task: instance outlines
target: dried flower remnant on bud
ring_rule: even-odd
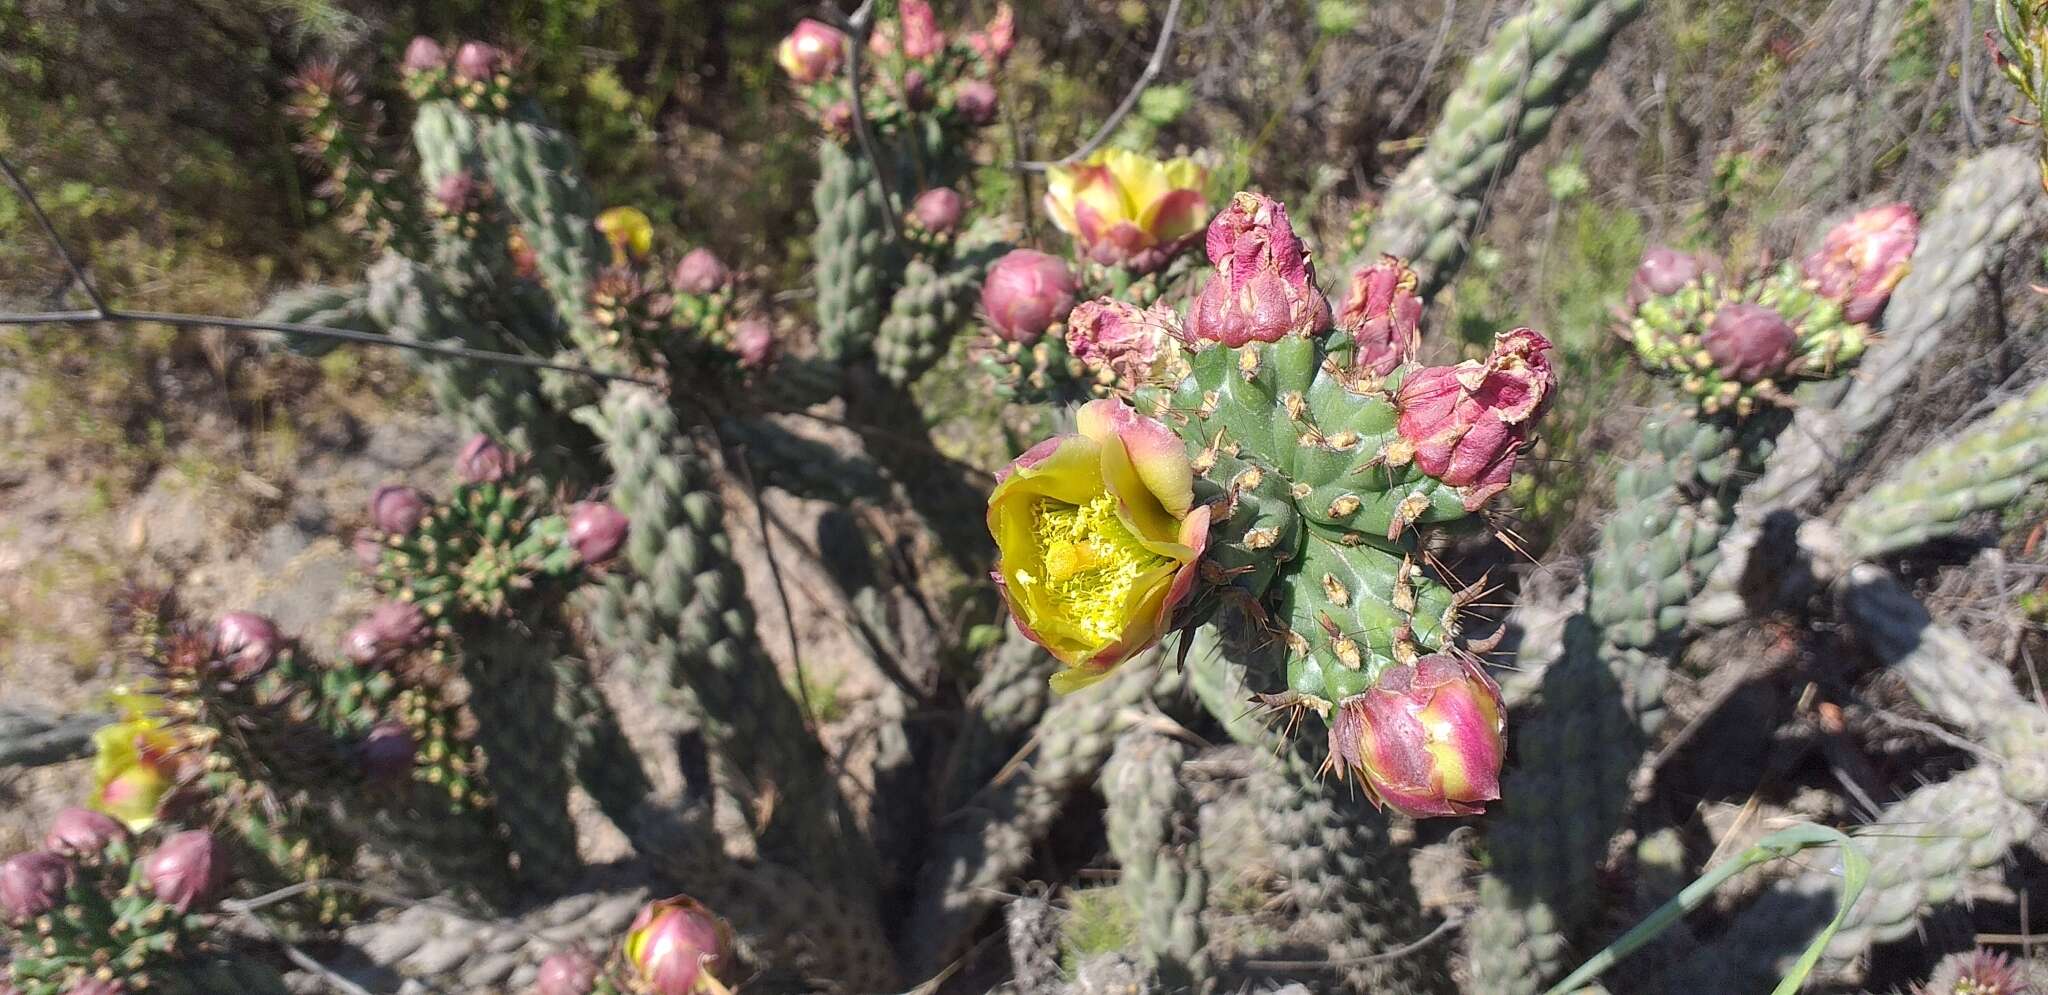
[[[1704,261],[1696,255],[1657,245],[1646,251],[1632,277],[1626,296],[1627,307],[1632,311],[1651,298],[1673,294],[1699,279],[1705,270]]]
[[[429,506],[426,496],[417,489],[403,485],[383,485],[374,490],[369,503],[369,513],[373,525],[385,534],[400,535],[412,532],[425,516]]]
[[[1311,335],[1331,326],[1330,304],[1317,286],[1308,254],[1293,229],[1283,204],[1259,194],[1240,192],[1209,227],[1205,248],[1217,272],[1194,302],[1187,325],[1189,337],[1238,347],[1252,341],[1274,342],[1289,335]]]
[[[215,651],[229,678],[238,681],[246,681],[263,672],[274,662],[283,645],[284,641],[274,622],[264,616],[247,612],[232,612],[223,615],[216,623],[213,636]]]
[[[757,318],[747,318],[737,323],[733,331],[732,347],[743,369],[762,369],[771,364],[779,352],[780,342],[773,328],[767,321]]]
[[[1149,382],[1155,369],[1176,350],[1180,331],[1180,318],[1170,307],[1158,303],[1146,309],[1108,297],[1076,305],[1067,321],[1066,342],[1069,352],[1099,377],[1106,373],[1115,383],[1129,390]]]
[[[1357,776],[1373,804],[1390,806],[1414,818],[1482,813],[1486,802],[1499,799],[1499,775],[1504,759],[1504,707],[1498,685],[1470,658],[1434,654],[1418,658],[1413,665],[1392,665],[1372,689],[1340,702],[1330,728],[1330,766],[1341,776]]]
[[[225,856],[212,834],[203,830],[191,830],[170,835],[142,863],[142,876],[149,889],[160,901],[181,913],[186,913],[211,898],[222,882],[225,870]]]
[[[1938,963],[1925,984],[1912,987],[1912,995],[2036,995],[2034,970],[2026,960],[2017,961],[2005,954],[1981,948],[1949,954]]]
[[[1420,321],[1424,304],[1417,293],[1420,278],[1404,260],[1384,254],[1376,263],[1354,271],[1347,297],[1337,319],[1337,326],[1351,335],[1357,349],[1356,365],[1383,377],[1413,356],[1420,347]]]
[[[981,303],[986,319],[1003,340],[1027,345],[1037,341],[1053,325],[1064,320],[1074,304],[1077,287],[1073,272],[1062,259],[1035,250],[1017,249],[1005,255],[992,266],[982,286]]]
[[[678,263],[672,275],[672,288],[682,293],[701,296],[711,294],[723,289],[731,283],[732,275],[725,263],[709,248],[699,247],[685,254]]]
[[[426,617],[417,604],[401,601],[386,601],[378,604],[366,620],[351,628],[342,639],[344,655],[358,664],[369,665],[387,662],[420,643],[426,636],[428,628]]]
[[[777,48],[777,63],[796,83],[808,85],[821,82],[837,73],[841,67],[845,53],[845,35],[818,20],[804,18]]]
[[[600,970],[598,963],[588,954],[579,950],[569,950],[553,954],[543,961],[539,969],[533,995],[593,995]]]
[[[59,812],[52,822],[43,839],[43,845],[46,850],[65,856],[82,857],[98,854],[113,842],[126,839],[129,835],[120,822],[103,813],[79,807],[69,807]]]
[[[514,473],[518,466],[517,457],[508,449],[486,434],[479,433],[468,440],[458,455],[456,465],[458,477],[468,484],[500,483]]]
[[[690,898],[679,896],[653,902],[642,909],[629,929],[624,945],[624,957],[648,995],[714,995],[728,988],[720,975],[731,967],[733,940],[729,927],[704,906]]]
[[[899,11],[902,24],[902,51],[906,58],[920,61],[932,58],[944,50],[946,40],[937,23],[937,19],[929,0],[901,0]]]
[[[1701,339],[1701,345],[1723,377],[1747,384],[1783,375],[1793,357],[1798,333],[1775,309],[1758,304],[1742,302],[1721,306]]]
[[[949,187],[937,187],[923,192],[914,201],[910,214],[915,227],[938,234],[950,234],[957,230],[965,210],[964,197],[956,190]]]
[[[986,81],[974,79],[960,81],[953,89],[952,106],[964,121],[973,126],[982,127],[995,123],[999,112],[999,98],[995,87]]]
[[[1521,328],[1499,335],[1487,360],[1470,360],[1451,367],[1430,367],[1408,374],[1397,392],[1399,446],[1405,451],[1393,463],[1405,463],[1410,457],[1423,472],[1448,485],[1463,488],[1465,509],[1474,511],[1509,484],[1515,460],[1526,443],[1534,421],[1546,407],[1556,383],[1545,352],[1551,344],[1532,329]]]
[[[19,924],[48,913],[62,903],[75,871],[70,862],[58,854],[44,851],[33,851],[12,857],[0,864],[0,913],[10,922]]]
[[[1845,320],[1858,323],[1874,320],[1882,311],[1892,291],[1905,276],[1918,238],[1918,217],[1909,204],[1894,203],[1862,211],[1826,233],[1822,247],[1803,261],[1802,272],[1821,295],[1840,302]]]
[[[969,38],[970,47],[983,59],[993,67],[1000,67],[1007,59],[1015,44],[1015,14],[1009,3],[1003,2],[998,4],[994,15],[984,31],[972,33]]]
[[[629,530],[629,523],[625,515],[612,505],[601,502],[579,502],[569,510],[567,535],[568,541],[585,564],[597,564],[610,560],[623,545]]]

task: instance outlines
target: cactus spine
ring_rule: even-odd
[[[1191,756],[1189,746],[1155,731],[1135,730],[1122,736],[1102,773],[1101,788],[1108,805],[1106,816],[1109,845],[1121,868],[1120,888],[1136,913],[1143,961],[1169,990],[1202,992],[1212,974],[1204,915],[1209,880],[1202,866],[1197,804],[1180,777],[1180,766]]]

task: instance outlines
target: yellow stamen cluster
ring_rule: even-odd
[[[1060,614],[1092,637],[1106,642],[1116,639],[1128,622],[1126,605],[1139,578],[1168,559],[1145,548],[1117,514],[1115,496],[1103,493],[1081,506],[1045,499],[1033,511],[1033,529],[1045,573],[1042,578],[1021,570],[1017,576],[1021,583],[1040,586]]]

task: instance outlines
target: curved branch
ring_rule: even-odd
[[[1162,69],[1174,35],[1181,6],[1181,0],[1170,0],[1160,35],[1151,57],[1133,87],[1091,138],[1079,148],[1065,157],[1052,161],[1028,161],[1017,163],[1015,168],[1032,171],[1044,171],[1054,167],[1067,165],[1086,157],[1104,144],[1137,104],[1143,93]]]

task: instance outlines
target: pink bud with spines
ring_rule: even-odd
[[[840,139],[851,137],[855,131],[854,109],[850,101],[842,100],[829,106],[821,113],[819,121],[821,127],[827,134]]]
[[[225,676],[236,681],[246,681],[263,672],[274,662],[285,642],[273,621],[263,615],[247,612],[229,612],[217,619],[214,631],[215,652],[226,669]]]
[[[43,839],[43,848],[56,854],[72,857],[84,857],[98,854],[113,842],[126,839],[129,835],[120,822],[103,813],[80,807],[69,807],[60,811],[53,820]]]
[[[1105,370],[1120,387],[1133,388],[1148,383],[1156,366],[1173,348],[1173,343],[1180,335],[1180,318],[1170,307],[1160,303],[1146,309],[1109,297],[1077,304],[1068,317],[1065,340],[1070,354],[1098,375]]]
[[[630,530],[630,523],[623,513],[608,503],[587,501],[574,504],[569,511],[567,535],[568,541],[585,564],[598,564],[610,560],[622,546]]]
[[[953,107],[968,124],[975,126],[987,126],[997,119],[999,108],[999,98],[995,87],[986,81],[975,79],[968,79],[957,84],[953,91]]]
[[[394,782],[409,776],[416,766],[417,744],[409,727],[399,721],[387,721],[375,725],[357,747],[356,756],[358,767],[365,779],[374,783]]]
[[[1626,298],[1628,308],[1632,310],[1651,298],[1673,294],[1697,280],[1705,270],[1704,260],[1700,256],[1657,245],[1646,251],[1631,279]]]
[[[370,518],[376,528],[388,534],[401,535],[411,532],[425,516],[429,507],[428,498],[414,487],[393,484],[380,486],[373,493],[369,503]]]
[[[1225,210],[1212,221],[1206,236],[1206,251],[1217,272],[1195,301],[1186,327],[1190,337],[1238,347],[1252,341],[1274,342],[1289,335],[1311,335],[1331,326],[1330,304],[1316,285],[1312,264],[1286,213],[1284,204],[1260,194],[1240,191]]]
[[[403,55],[402,65],[404,70],[411,73],[435,71],[447,68],[447,55],[442,46],[432,38],[423,35],[414,37],[409,43]]]
[[[1337,317],[1337,326],[1350,334],[1356,346],[1355,365],[1383,377],[1413,356],[1420,347],[1420,321],[1424,304],[1418,294],[1419,276],[1405,261],[1391,255],[1382,255],[1377,262],[1354,272],[1347,297]]]
[[[780,43],[777,50],[777,63],[798,84],[815,84],[835,75],[839,70],[844,59],[846,38],[841,32],[817,20],[806,18],[801,20],[791,34]]]
[[[649,995],[700,995],[723,988],[721,975],[731,966],[733,940],[729,927],[697,901],[679,896],[650,903],[640,911],[628,932],[624,947],[626,960]]]
[[[1357,776],[1375,806],[1390,806],[1415,818],[1483,813],[1486,802],[1499,799],[1500,774],[1505,754],[1503,701],[1497,684],[1471,658],[1434,654],[1418,658],[1412,665],[1391,665],[1373,688],[1340,702],[1330,728],[1330,765],[1342,776]]]
[[[931,58],[940,53],[945,47],[945,36],[940,30],[931,5],[927,0],[901,0],[900,15],[903,27],[902,48],[904,55],[911,60],[923,60]]]
[[[725,288],[732,280],[731,272],[724,262],[709,248],[698,247],[685,254],[678,263],[672,275],[672,288],[679,292],[694,295],[707,295]]]
[[[1752,383],[1782,375],[1792,359],[1797,340],[1797,331],[1778,311],[1760,304],[1741,302],[1720,306],[1700,342],[1722,377],[1744,383]]]
[[[914,200],[910,215],[912,222],[921,229],[938,234],[950,234],[958,228],[964,214],[965,206],[964,199],[958,191],[950,187],[937,187],[923,192]]]
[[[999,66],[1006,61],[1015,44],[1015,23],[1014,12],[1008,2],[998,3],[994,17],[983,31],[971,34],[969,38],[970,47],[993,66]]]
[[[1881,313],[1893,290],[1906,274],[1918,238],[1918,218],[1911,205],[1893,203],[1862,211],[1828,231],[1821,248],[1803,261],[1802,272],[1819,294],[1840,302],[1845,320],[1858,323],[1871,321]]]
[[[504,52],[495,46],[480,41],[469,41],[460,46],[453,61],[454,73],[460,78],[471,81],[489,81],[505,68],[506,60]]]
[[[772,325],[760,318],[746,318],[737,323],[732,334],[732,348],[742,368],[753,370],[768,367],[780,352],[780,341]]]
[[[63,902],[74,872],[72,864],[58,854],[45,851],[34,851],[15,856],[0,864],[0,912],[9,922],[21,923],[45,914]]]
[[[369,618],[353,627],[342,638],[344,655],[358,664],[369,665],[387,662],[420,643],[427,633],[427,619],[417,604],[403,601],[384,601],[374,607]]]
[[[600,969],[596,961],[588,954],[580,950],[568,950],[551,955],[540,965],[533,995],[591,995],[595,988]]]
[[[990,268],[981,290],[981,303],[985,316],[998,335],[1006,341],[1024,344],[1034,343],[1054,324],[1063,320],[1074,306],[1077,287],[1074,275],[1064,260],[1037,250],[1016,249],[1003,256]]]
[[[501,482],[517,470],[519,460],[511,451],[486,434],[479,433],[468,440],[458,455],[456,465],[458,477],[466,483],[474,485]]]
[[[170,835],[142,863],[143,880],[159,901],[183,914],[210,899],[222,883],[225,871],[225,856],[211,832],[203,830],[191,830]]]
[[[1395,396],[1399,456],[1388,460],[1398,466],[1411,459],[1425,473],[1446,484],[1463,489],[1465,509],[1476,512],[1491,496],[1508,487],[1517,457],[1526,444],[1533,424],[1548,404],[1555,389],[1555,376],[1545,354],[1551,343],[1532,329],[1518,328],[1498,336],[1487,360],[1469,360],[1455,366],[1426,368],[1407,374]]]

